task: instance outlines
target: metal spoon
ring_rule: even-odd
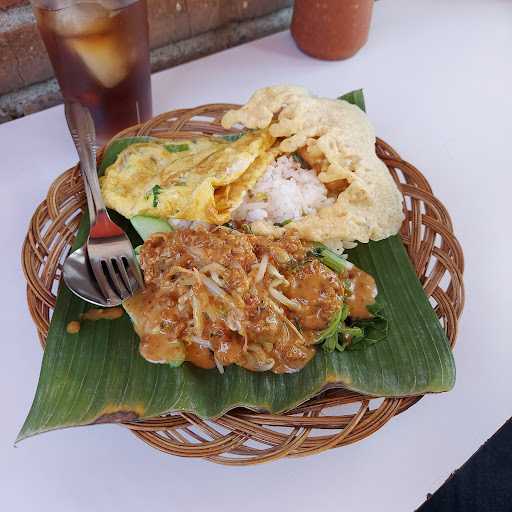
[[[122,303],[107,302],[103,295],[97,286],[95,278],[90,267],[84,245],[69,255],[64,264],[63,269],[63,278],[68,288],[77,296],[86,301],[99,306],[108,307],[117,306]]]
[[[112,307],[120,305],[123,300],[119,297],[117,301],[111,297],[108,302],[97,284],[97,281],[90,264],[87,254],[86,246],[84,245],[68,256],[63,266],[63,278],[68,288],[76,295],[86,301],[104,307]],[[90,224],[93,225],[96,217],[95,213],[96,209],[92,192],[89,186],[87,179],[84,179],[84,187],[86,195]],[[137,289],[139,285],[135,277],[129,272],[128,277],[133,290]]]
[[[123,300],[107,302],[104,296],[96,283],[96,280],[89,263],[85,246],[82,246],[69,255],[66,260],[63,267],[63,278],[68,288],[77,296],[86,301],[102,307],[111,307],[120,305]],[[92,196],[86,181],[84,185],[86,194],[89,212],[95,212],[92,202]],[[137,280],[130,274],[130,280],[133,280],[132,285],[135,290],[137,286]],[[94,213],[89,214],[94,216]]]

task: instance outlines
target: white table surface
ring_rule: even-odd
[[[379,134],[425,173],[438,197],[447,205],[466,256],[467,301],[455,354],[459,376],[453,392],[426,398],[363,442],[306,459],[283,461],[250,468],[227,468],[200,461],[167,456],[148,447],[122,428],[110,425],[57,431],[27,440],[14,449],[13,441],[25,417],[35,391],[42,354],[25,303],[25,289],[20,263],[20,249],[30,216],[55,177],[75,162],[74,148],[66,130],[61,106],[0,126],[0,209],[3,225],[0,234],[2,256],[0,264],[2,345],[0,384],[3,402],[0,426],[0,509],[16,511],[95,511],[176,510],[181,512],[203,510],[235,511],[292,510],[406,511],[414,509],[481,445],[512,414],[510,317],[511,251],[510,219],[512,155],[510,144],[512,109],[510,51],[512,44],[512,3],[508,0],[390,0],[377,2],[369,44],[353,59],[343,62],[321,62],[301,55],[287,31],[153,76],[155,113],[210,102],[243,102],[255,88],[275,83],[301,83],[318,94],[333,97],[360,86],[365,88],[368,112]]]

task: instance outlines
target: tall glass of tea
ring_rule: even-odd
[[[129,126],[148,120],[152,114],[147,12],[146,0],[31,0],[40,33],[43,39],[65,100],[77,101],[89,108],[95,123],[98,145],[108,141],[112,135]]]

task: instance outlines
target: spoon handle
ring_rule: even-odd
[[[88,183],[87,179],[83,179],[84,183],[84,188],[86,196],[89,215],[90,224],[91,226],[95,223],[96,219],[96,209],[94,201],[91,190]]]
[[[89,110],[77,102],[66,102],[65,107],[65,112],[67,123],[79,157],[81,170],[86,193],[91,225],[93,225],[99,212],[105,211],[105,206],[101,195],[96,166],[95,131],[94,124],[91,116]]]

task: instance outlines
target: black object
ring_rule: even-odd
[[[512,417],[459,469],[454,472],[445,483],[418,508],[416,512],[512,512]]]

